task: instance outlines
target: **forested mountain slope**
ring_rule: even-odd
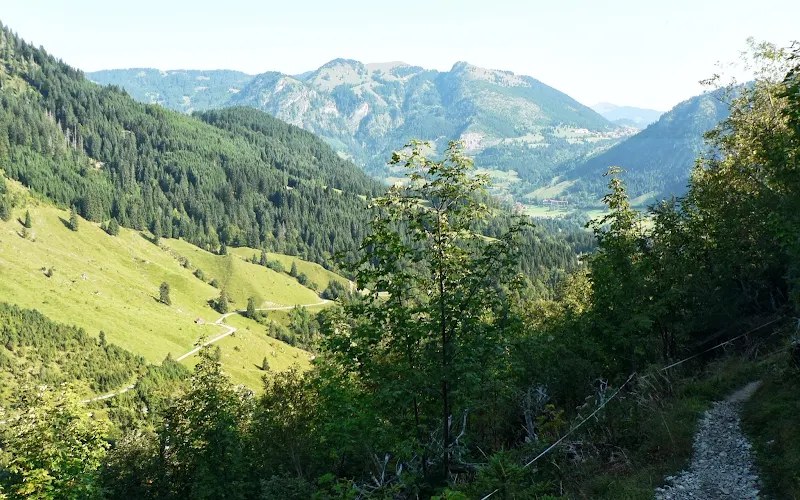
[[[143,102],[157,104],[185,113],[219,107],[221,103],[227,102],[233,94],[238,92],[254,78],[250,75],[238,71],[224,70],[202,71],[192,70],[162,71],[146,68],[135,68],[126,70],[104,71],[88,74],[88,78],[104,85],[114,85],[122,87],[138,100]]]
[[[728,107],[721,92],[710,92],[692,98],[680,103],[642,131],[605,151],[579,164],[565,176],[574,183],[568,191],[579,199],[588,198],[602,191],[603,180],[600,175],[611,165],[619,166],[627,171],[625,178],[631,196],[643,202],[647,199],[685,193],[690,171],[704,147],[703,134],[712,129],[728,115]]]
[[[255,76],[237,92],[228,92],[227,82],[214,87],[214,82],[223,78],[210,71],[201,92],[216,97],[199,102],[193,89],[185,90],[186,71],[110,70],[91,73],[90,77],[99,83],[121,85],[137,99],[147,102],[159,102],[172,109],[186,111],[189,100],[193,110],[234,105],[255,107],[293,124],[312,131],[325,139],[340,154],[352,158],[370,172],[394,182],[399,175],[384,166],[390,152],[413,138],[432,141],[440,154],[451,139],[464,139],[479,168],[497,172],[510,183],[500,192],[520,193],[553,177],[563,163],[614,143],[632,133],[633,129],[615,125],[563,93],[533,78],[502,71],[483,69],[464,62],[457,62],[450,71],[440,72],[399,62],[368,64],[346,59],[336,59],[311,72],[298,76],[270,72]]]
[[[156,229],[166,236],[180,236],[196,244],[216,250],[220,244],[265,247],[276,252],[297,254],[318,262],[328,262],[333,254],[353,247],[362,238],[365,198],[378,192],[379,185],[336,154],[313,135],[283,123],[266,114],[243,109],[225,111],[224,128],[159,107],[138,103],[116,87],[101,87],[85,79],[81,73],[27,43],[4,27],[0,34],[0,166],[7,174],[64,207],[75,205],[82,216],[94,222],[114,218],[124,226]],[[229,130],[236,127],[252,129],[247,139]]]

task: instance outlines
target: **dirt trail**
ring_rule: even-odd
[[[660,500],[675,500],[698,499],[711,500],[754,499],[759,498],[759,482],[750,453],[751,445],[741,431],[739,414],[743,404],[757,391],[762,382],[756,380],[730,395],[723,401],[713,403],[713,407],[705,413],[694,438],[693,455],[690,467],[678,476],[666,478],[667,485],[662,488],[656,488],[655,499]]]

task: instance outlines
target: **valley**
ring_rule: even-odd
[[[800,46],[750,40],[741,57],[752,81],[705,80],[708,90],[659,113],[662,104],[695,88],[689,68],[710,55],[689,20],[719,27],[718,19],[670,5],[680,16],[641,24],[608,6],[548,11],[546,21],[519,6],[525,41],[499,1],[486,12],[429,4],[388,15],[378,3],[352,13],[343,5],[249,5],[246,10],[137,5],[123,16],[112,3],[90,17],[77,2],[62,11],[11,5],[36,21],[24,30],[64,38],[46,49],[0,23],[0,499],[81,500],[468,500],[587,498],[631,500],[693,496],[795,498],[800,494],[799,370],[800,366]],[[74,50],[88,68],[187,61],[196,68],[287,65],[287,72],[134,69],[85,72],[60,58]],[[587,100],[653,103],[653,109],[601,103],[590,107],[536,78],[466,63],[463,56],[544,76]],[[429,67],[334,58],[347,43],[358,56],[415,54]],[[715,16],[755,19],[758,9],[716,9]],[[630,43],[639,23],[667,48],[640,35]]]

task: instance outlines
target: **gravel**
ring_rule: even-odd
[[[743,403],[757,390],[761,382],[753,382],[730,396],[725,401],[715,402],[710,410],[706,412],[700,423],[699,428],[694,438],[693,455],[689,469],[683,472],[677,477],[669,476],[665,478],[666,484],[663,488],[656,488],[655,495],[656,500],[671,500],[700,499],[707,500],[752,499],[759,498],[759,482],[750,453],[751,445],[741,432],[739,412]]]

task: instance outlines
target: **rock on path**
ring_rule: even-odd
[[[713,500],[754,499],[759,498],[759,488],[758,479],[750,454],[751,445],[741,432],[739,412],[743,403],[749,399],[760,385],[760,381],[751,383],[728,397],[725,401],[715,402],[710,410],[706,412],[694,437],[693,455],[690,468],[676,477],[666,477],[667,486],[656,489],[655,500],[679,500],[694,499]]]

